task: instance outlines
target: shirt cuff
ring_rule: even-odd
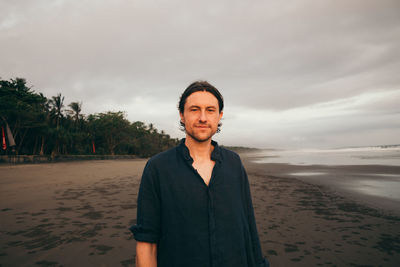
[[[129,229],[133,234],[136,241],[152,243],[157,243],[159,239],[159,236],[150,230],[144,229],[142,226],[138,225],[134,225],[129,228]]]

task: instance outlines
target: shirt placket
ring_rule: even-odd
[[[213,267],[217,267],[217,259],[218,255],[216,243],[216,228],[214,208],[214,196],[212,188],[213,188],[213,182],[214,184],[216,170],[219,166],[218,162],[217,160],[213,168],[212,173],[210,180],[209,185],[207,186],[203,179],[196,169],[191,165],[193,164],[189,164],[191,168],[195,174],[203,183],[206,188],[207,193],[208,205],[209,232],[210,247],[211,255],[211,266]]]

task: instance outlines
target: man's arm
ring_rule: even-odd
[[[144,242],[137,241],[136,248],[136,267],[157,267],[157,245],[156,243],[152,243]]]
[[[137,222],[130,229],[134,235],[135,240],[137,241],[136,246],[136,266],[141,267],[157,267],[157,246],[160,236],[160,201],[157,177],[151,166],[150,161],[148,161],[144,170],[143,173],[138,195],[137,208]]]

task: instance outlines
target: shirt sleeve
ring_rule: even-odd
[[[136,224],[130,227],[130,229],[134,236],[135,240],[145,242],[154,243],[158,243],[160,236],[160,201],[159,190],[157,181],[158,181],[157,177],[149,161],[148,161],[144,169],[139,189],[137,204],[137,220]]]
[[[270,265],[267,259],[263,257],[257,229],[252,201],[248,177],[243,165],[241,164],[242,173],[244,180],[245,198],[246,204],[245,202],[248,219],[249,228],[250,232],[254,258],[257,267],[269,267]]]

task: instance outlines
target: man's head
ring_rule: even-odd
[[[223,97],[217,89],[206,81],[196,81],[187,87],[181,96],[178,107],[181,120],[180,123],[183,129],[188,136],[199,142],[204,142],[209,140],[215,133],[220,131],[220,123],[223,113]]]

